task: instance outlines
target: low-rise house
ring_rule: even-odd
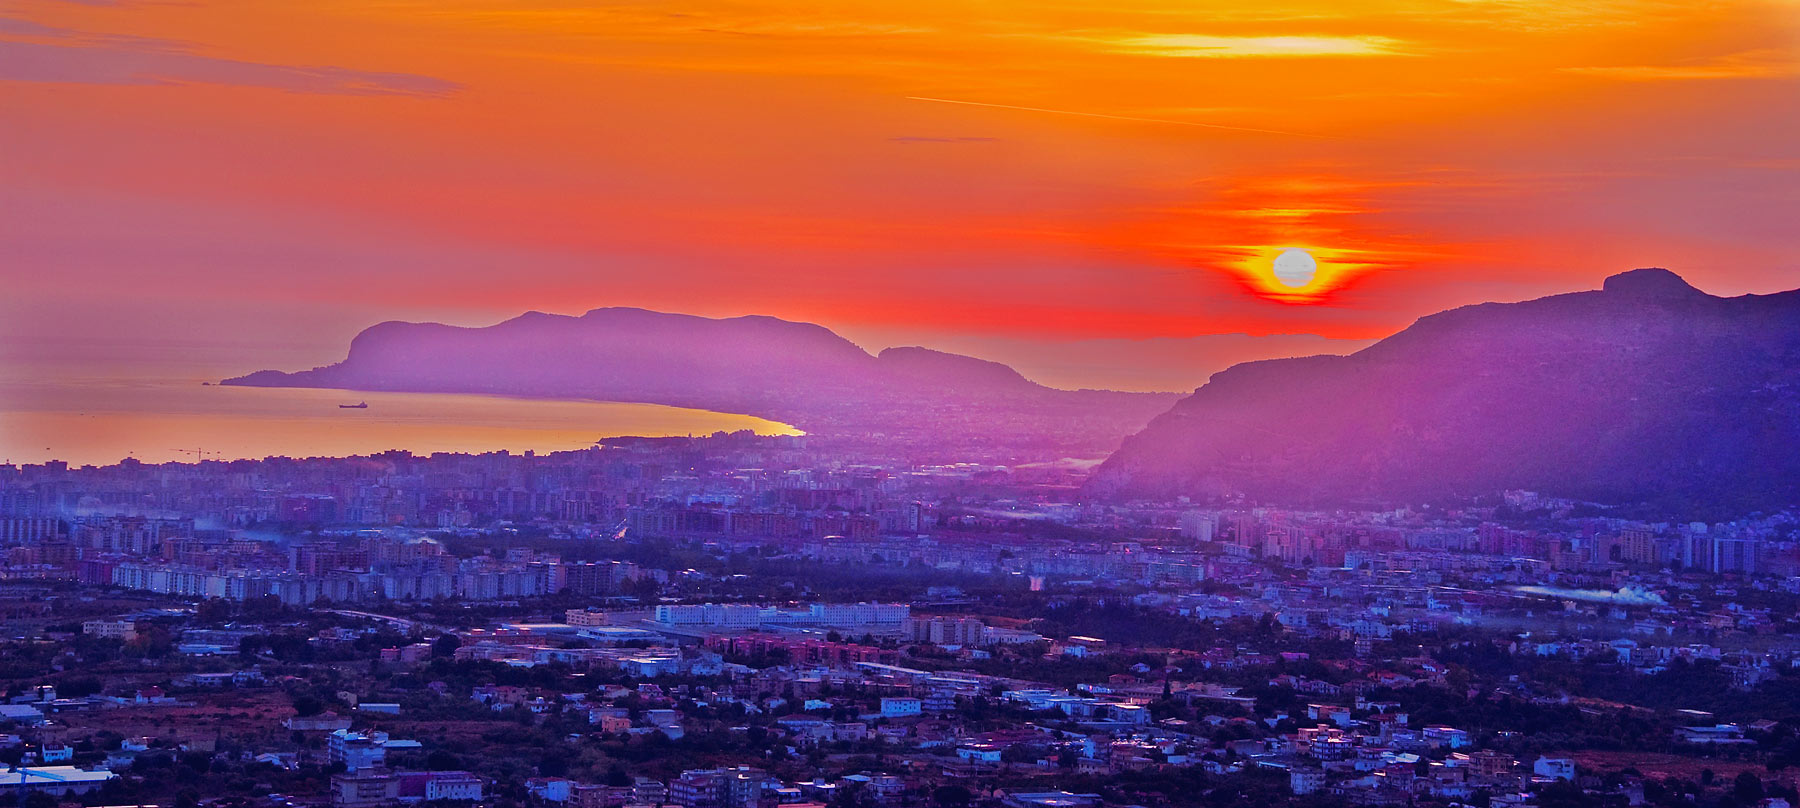
[[[1005,795],[1003,803],[1010,808],[1094,808],[1100,805],[1102,800],[1099,794],[1079,794],[1062,791],[1053,792],[1017,792]]]
[[[0,721],[13,722],[29,725],[36,725],[45,721],[45,715],[38,708],[24,704],[0,704]]]
[[[1533,762],[1532,772],[1534,776],[1551,779],[1557,779],[1573,781],[1576,774],[1576,767],[1574,762],[1571,758],[1543,756]]]
[[[570,800],[574,792],[575,782],[568,779],[559,777],[547,777],[545,778],[531,778],[526,781],[526,787],[529,792],[541,799],[548,801],[561,803]]]
[[[1742,728],[1735,724],[1717,724],[1712,726],[1691,726],[1677,727],[1674,732],[1676,742],[1705,745],[1728,745],[1755,744],[1755,740],[1746,738]]]
[[[70,766],[19,767],[0,772],[0,792],[13,793],[22,788],[25,794],[41,793],[56,797],[86,794],[99,789],[107,782],[116,778],[116,774],[106,770],[89,771]]]

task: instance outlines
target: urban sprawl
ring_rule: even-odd
[[[1456,504],[1304,512],[1231,501],[1092,504],[1079,489],[1092,464],[1074,461],[919,462],[816,438],[739,435],[615,440],[578,452],[409,455],[156,464],[0,466],[0,786],[26,805],[378,808],[414,803],[532,808],[1113,808],[1210,805],[1793,806],[1800,773],[1800,526],[1791,514],[1751,514],[1732,522],[1649,520],[1601,506],[1510,490]]]

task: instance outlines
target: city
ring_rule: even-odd
[[[1313,512],[1144,502],[1098,506],[1074,501],[1071,469],[971,463],[916,467],[870,463],[802,437],[718,433],[710,437],[618,440],[585,451],[111,465],[5,467],[0,496],[6,650],[6,760],[27,765],[22,794],[99,794],[104,802],[361,807],[423,801],[704,808],[797,805],[1065,806],[1272,803],[1334,797],[1355,804],[1677,804],[1699,795],[1792,800],[1788,768],[1800,755],[1800,523],[1788,512],[1723,523],[1646,521],[1609,514],[1610,508],[1513,490],[1451,508]]]

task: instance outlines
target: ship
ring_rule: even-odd
[[[350,405],[343,404],[337,405],[341,409],[365,409],[369,407],[365,400],[356,404],[348,404]]]

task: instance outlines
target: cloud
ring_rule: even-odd
[[[1665,65],[1562,67],[1563,72],[1628,81],[1672,81],[1724,79],[1757,79],[1800,75],[1800,62],[1773,50],[1759,50],[1732,54],[1709,61],[1694,61]]]
[[[1380,36],[1337,36],[1315,35],[1275,36],[1226,36],[1179,34],[1163,34],[1099,40],[1110,51],[1142,55],[1183,58],[1309,57],[1380,56],[1405,55],[1401,40]]]
[[[1474,25],[1493,26],[1543,33],[1560,33],[1589,28],[1642,26],[1647,23],[1662,22],[1694,9],[1695,4],[1681,0],[1591,0],[1581,3],[1554,3],[1541,0],[1453,0],[1446,20]],[[1430,15],[1435,10],[1422,8],[1417,14]]]
[[[74,32],[46,25],[22,18],[0,17],[0,36],[48,37],[59,38],[73,36]]]
[[[408,73],[368,71],[332,66],[279,65],[211,57],[193,52],[187,43],[170,40],[88,33],[49,26],[20,18],[0,18],[0,59],[0,80],[111,85],[160,85],[205,84],[269,88],[293,92],[325,94],[442,97],[462,89],[459,83],[435,77]]]
[[[844,22],[773,20],[745,21],[729,25],[695,27],[697,32],[755,36],[788,37],[844,37],[855,38],[935,33],[933,29],[922,27]]]
[[[1164,119],[1014,105],[918,96],[907,96],[905,100],[1050,114],[1181,126],[1302,137],[1323,138],[1328,136],[1298,132]]]
[[[759,13],[750,9],[693,9],[673,13],[653,4],[587,4],[587,8],[560,4],[549,7],[497,7],[499,3],[462,8],[446,3],[421,3],[434,18],[460,22],[486,29],[508,29],[535,32],[550,30],[583,37],[598,36],[616,37],[642,33],[656,38],[694,34],[710,34],[752,38],[789,39],[836,39],[859,40],[876,37],[895,37],[939,33],[936,27],[822,16],[830,9],[816,9],[804,16],[783,16],[774,12]]]
[[[974,143],[997,142],[999,138],[976,136],[896,136],[889,138],[890,141],[904,143]]]

